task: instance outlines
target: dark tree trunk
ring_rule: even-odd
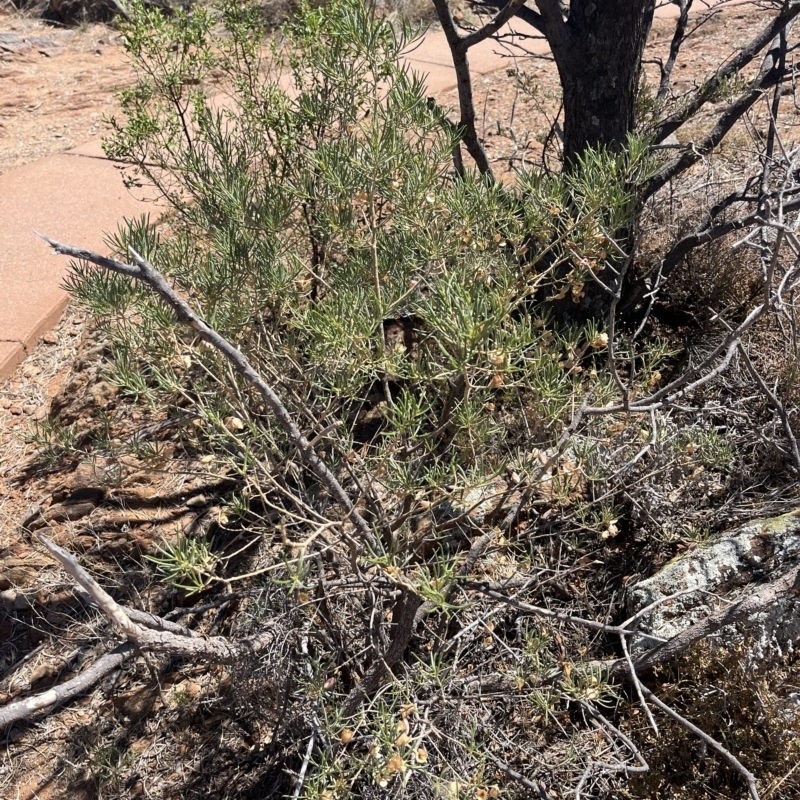
[[[564,103],[564,168],[569,170],[575,167],[580,156],[589,148],[603,146],[620,152],[635,126],[635,106],[644,47],[652,24],[655,0],[545,0],[535,0],[540,16],[538,27],[547,36],[559,73]],[[565,324],[582,323],[589,319],[605,319],[611,306],[613,293],[621,291],[614,276],[604,273],[602,277],[606,288],[593,281],[586,281],[579,303],[569,297],[553,302],[551,308],[555,318]],[[613,231],[618,243],[625,249],[632,246],[631,230]],[[557,272],[557,277],[565,278],[571,267],[567,264]]]
[[[655,0],[571,0],[566,20],[558,0],[537,0],[545,33],[551,46],[562,84],[564,107],[564,155],[567,166],[588,147],[604,145],[616,150],[624,146],[627,135],[634,127],[634,111],[643,50],[652,22]]]

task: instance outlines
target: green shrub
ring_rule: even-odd
[[[455,181],[448,166],[455,139],[425,95],[420,77],[401,65],[400,56],[417,32],[373,19],[355,0],[339,0],[323,9],[309,8],[283,28],[281,41],[266,49],[256,9],[225,2],[217,20],[203,8],[168,18],[142,7],[122,30],[141,79],[133,89],[120,93],[126,122],[115,122],[106,153],[137,167],[137,177],[158,186],[175,211],[167,237],[142,221],[132,223],[113,241],[122,256],[131,245],[173,279],[210,325],[231,339],[293,399],[294,411],[325,426],[337,422],[333,459],[349,455],[360,441],[368,473],[383,475],[387,488],[411,494],[439,486],[443,476],[479,483],[505,463],[528,432],[519,418],[523,407],[541,445],[551,442],[564,415],[592,387],[597,401],[610,396],[611,383],[582,368],[601,332],[592,326],[559,331],[548,321],[547,306],[531,301],[563,263],[570,266],[568,275],[547,293],[579,299],[585,282],[618,260],[609,238],[631,212],[625,187],[644,161],[641,150],[621,158],[598,153],[583,171],[561,178],[524,175],[518,187],[489,186],[474,173]],[[146,390],[175,405],[192,404],[216,434],[228,436],[227,417],[247,418],[248,449],[282,452],[282,435],[233,387],[218,357],[172,325],[170,313],[148,291],[119,277],[79,268],[70,287],[106,323],[115,344],[115,382],[138,396]],[[231,101],[216,109],[208,100],[205,82],[212,69],[225,73]],[[369,409],[374,435],[367,435],[363,418]],[[291,75],[291,91],[280,72]]]
[[[458,552],[470,543],[472,513],[496,505],[492,482],[505,475],[509,486],[542,480],[540,497],[573,510],[588,503],[583,472],[596,464],[598,481],[616,472],[596,456],[597,443],[577,444],[562,469],[555,449],[566,423],[587,397],[600,406],[616,396],[617,386],[605,366],[608,338],[597,323],[559,327],[548,312],[555,298],[579,304],[592,275],[612,284],[623,260],[613,238],[636,210],[630,188],[648,166],[645,147],[633,140],[626,154],[592,153],[567,176],[520,175],[516,186],[491,185],[472,171],[461,177],[450,167],[457,136],[400,58],[418,32],[373,18],[358,0],[334,0],[322,10],[306,5],[268,47],[257,8],[226,0],[215,13],[203,8],[166,17],[139,5],[122,32],[140,77],[136,86],[119,94],[125,118],[115,121],[105,152],[133,167],[130,179],[155,185],[173,209],[166,226],[133,220],[109,241],[122,259],[132,247],[169,278],[208,324],[236,344],[276,391],[379,534],[382,552],[358,553],[360,568],[388,575],[446,614],[452,614]],[[236,513],[266,519],[259,532],[292,530],[293,541],[320,534],[332,513],[318,486],[299,466],[284,432],[218,353],[175,324],[171,312],[143,286],[78,263],[68,285],[106,330],[112,345],[111,379],[125,392],[156,407],[197,415],[185,441],[242,478]],[[420,742],[392,764],[390,746],[369,768],[346,753],[334,754],[308,785],[325,797],[331,785],[416,779],[431,769]],[[164,545],[154,559],[168,582],[190,590],[230,577],[227,560],[213,554],[219,537]],[[388,743],[404,698],[401,687],[372,708],[372,735]],[[593,513],[587,506],[574,516],[599,533],[615,530],[616,512],[606,500]],[[302,547],[277,577],[304,599],[307,574]],[[411,681],[430,682],[444,655],[410,669]],[[224,76],[225,103],[211,104],[211,75]],[[640,373],[646,384],[662,357],[655,346]],[[458,751],[483,771],[485,763],[465,740]],[[345,724],[331,694],[329,731]],[[346,527],[327,547],[348,553]],[[442,781],[463,779],[437,761]],[[521,559],[530,559],[531,543],[518,542]],[[337,669],[320,658],[319,672]]]

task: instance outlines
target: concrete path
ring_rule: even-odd
[[[104,158],[99,140],[94,140],[63,154],[47,157],[0,175],[0,377],[9,374],[31,351],[40,336],[56,323],[68,301],[68,296],[61,287],[69,259],[54,256],[33,231],[39,231],[60,241],[100,252],[107,251],[102,242],[105,232],[114,231],[123,218],[137,216],[155,209],[142,195],[133,194],[124,187],[119,169]],[[429,34],[406,54],[408,63],[426,76],[428,92],[433,96],[455,86],[456,81],[444,33],[434,32]],[[509,66],[508,52],[495,42],[487,40],[469,51],[469,62],[473,75],[484,75]],[[547,52],[545,41],[527,39],[526,48]],[[533,33],[525,23],[515,20],[512,24],[517,31]],[[659,10],[659,15],[673,15],[678,10],[671,4]]]

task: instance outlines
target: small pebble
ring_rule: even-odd
[[[59,339],[58,334],[53,331],[47,331],[42,337],[42,341],[48,344],[56,344]]]
[[[23,409],[24,413],[29,415],[34,414],[38,410],[39,406],[35,404],[24,404]]]
[[[12,401],[5,397],[1,398],[0,399],[0,408],[4,409],[8,409],[12,406]]]
[[[23,413],[22,409],[18,406],[12,406],[7,410],[13,415],[17,416],[22,414]]]

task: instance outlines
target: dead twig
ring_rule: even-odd
[[[638,766],[627,763],[611,764],[590,759],[575,790],[575,800],[580,800],[582,790],[586,782],[594,771],[599,769],[609,772],[639,773],[648,772],[650,768],[648,763],[634,743],[590,704],[582,700],[579,705],[592,716],[594,723],[607,739],[614,745],[614,740],[610,737],[609,730],[629,750],[635,759],[639,762]]]

